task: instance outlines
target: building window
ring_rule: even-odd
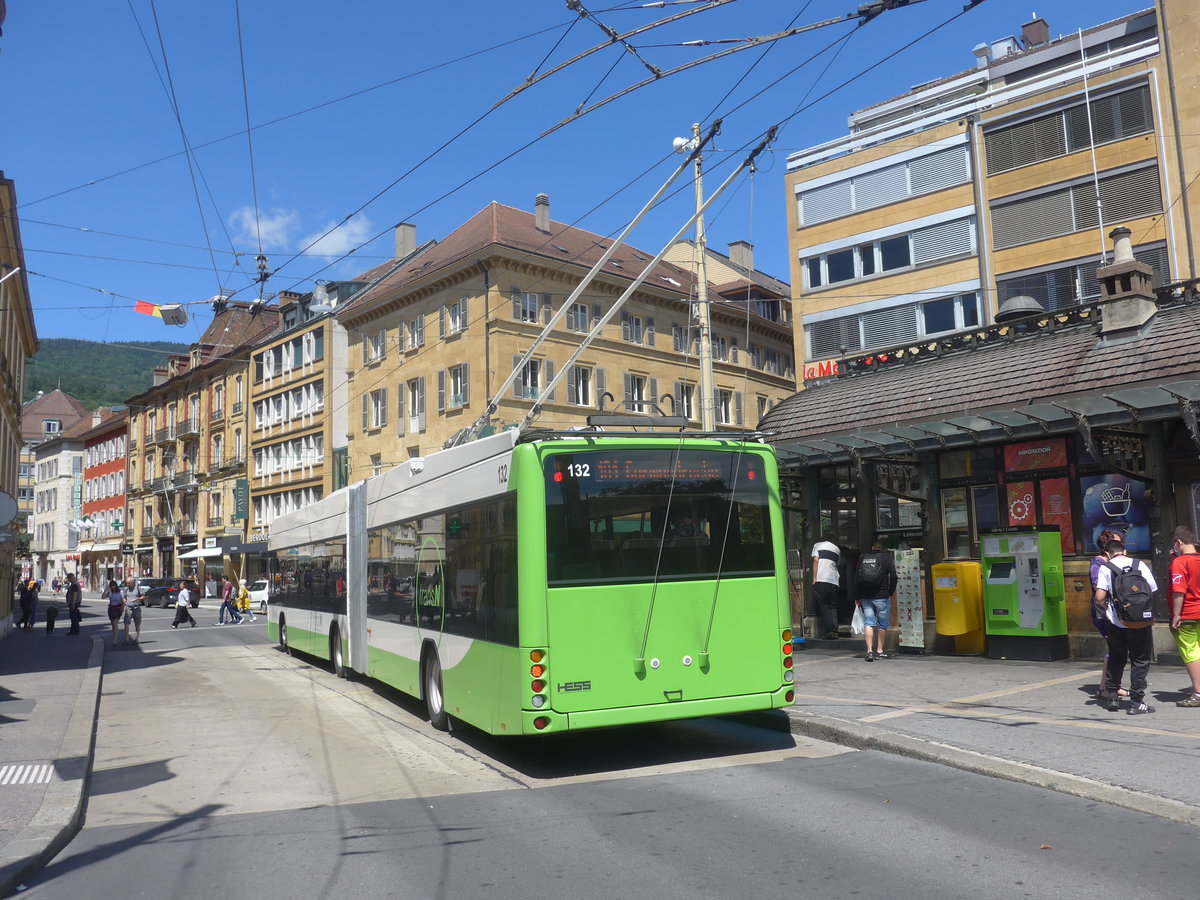
[[[654,346],[654,332],[655,328],[653,318],[645,318],[622,312],[622,337],[626,342]]]
[[[462,408],[469,403],[469,364],[465,363],[438,372],[438,407],[439,411]]]
[[[44,434],[56,434],[61,430],[62,424],[60,420],[49,420],[49,419],[42,422]]]
[[[442,308],[440,315],[441,336],[453,335],[465,331],[469,323],[468,306],[468,298],[464,297],[457,301]]]
[[[628,411],[640,413],[647,413],[651,411],[650,406],[657,402],[657,379],[630,373],[624,375],[624,394],[625,406]]]
[[[1098,255],[1069,264],[1022,274],[1013,274],[997,279],[998,299],[1000,305],[1012,297],[1023,295],[1033,297],[1049,312],[1055,312],[1095,300],[1100,296],[1100,285],[1095,273],[1100,264]],[[1133,249],[1136,260],[1151,266],[1153,270],[1153,286],[1157,287],[1171,280],[1167,250],[1162,243]]]
[[[719,424],[740,426],[743,422],[742,399],[742,393],[719,388],[716,394],[717,414],[716,418]]]
[[[976,249],[974,218],[966,217],[921,228],[908,233],[891,236],[807,258],[802,262],[806,285],[810,289],[849,282],[862,278],[890,273],[973,253]]]
[[[407,350],[415,350],[423,346],[425,342],[424,331],[424,315],[418,315],[417,317],[406,323],[403,327],[405,334],[405,346]]]
[[[698,419],[696,407],[696,389],[694,384],[684,383],[677,383],[675,395],[677,400],[677,414],[693,421]]]
[[[592,381],[593,375],[591,367],[575,365],[568,374],[568,402],[573,405],[589,407],[593,405],[593,398]]]
[[[424,432],[426,426],[425,413],[426,387],[425,376],[407,381],[408,409],[408,430],[415,433]]]
[[[522,367],[517,386],[517,396],[524,399],[535,400],[540,397],[541,377],[541,362],[537,360],[528,360]]]
[[[377,476],[382,474],[383,467],[381,454],[372,454],[370,458],[371,476]]]
[[[363,395],[362,412],[362,423],[364,431],[382,428],[386,425],[387,395],[387,389],[384,387]]]
[[[573,303],[566,313],[566,328],[571,331],[582,333],[590,332],[591,324],[588,305],[581,303]],[[597,320],[602,317],[598,314],[594,316]]]
[[[513,317],[516,321],[535,323],[542,321],[542,306],[549,310],[551,302],[551,294],[539,294],[512,289]]]
[[[386,329],[382,329],[376,333],[364,335],[363,340],[363,364],[369,364],[383,360],[386,356]]]
[[[807,359],[820,359],[895,346],[927,337],[975,327],[981,323],[978,294],[973,292],[941,298],[923,303],[908,303],[854,315],[805,324],[808,346]]]

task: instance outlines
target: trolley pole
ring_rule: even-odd
[[[696,205],[698,212],[696,221],[697,283],[697,315],[699,330],[700,396],[701,430],[707,433],[715,432],[715,392],[712,353],[710,310],[708,295],[706,248],[701,154],[697,153],[695,159],[695,187]],[[692,125],[693,142],[699,146],[701,129],[698,123]]]

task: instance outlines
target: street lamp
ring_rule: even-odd
[[[711,345],[711,328],[707,284],[706,249],[703,211],[702,163],[701,154],[697,152],[694,159],[695,171],[695,190],[697,213],[696,225],[697,279],[697,315],[700,334],[700,397],[701,429],[705,432],[715,432],[714,402],[715,398]],[[698,122],[692,125],[692,139],[676,137],[673,144],[676,153],[692,153],[700,146],[701,130]]]

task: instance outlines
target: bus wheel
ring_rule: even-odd
[[[442,671],[436,651],[431,651],[427,654],[424,669],[424,693],[430,724],[436,729],[442,731],[449,731],[449,719],[446,712],[442,684]]]
[[[330,658],[333,674],[340,678],[347,678],[347,672],[344,663],[342,644],[339,631],[335,626],[331,631],[330,636]]]
[[[286,619],[280,615],[279,624],[279,644],[282,651],[287,655],[291,655],[291,649],[288,643]]]

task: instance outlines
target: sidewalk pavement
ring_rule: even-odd
[[[889,752],[1060,791],[1200,826],[1200,782],[1192,774],[1200,743],[1200,709],[1175,707],[1189,682],[1182,666],[1152,666],[1148,698],[1158,712],[1137,717],[1109,711],[1094,699],[1101,663],[1076,661],[1028,662],[893,653],[890,659],[867,663],[861,639],[796,652],[796,704],[787,710],[792,731],[843,745]],[[54,635],[46,635],[43,621],[35,632],[14,632],[0,642],[0,897],[6,896],[67,844],[82,825],[101,693],[101,670],[108,628],[101,599],[85,598],[83,635],[68,636],[62,615]]]

